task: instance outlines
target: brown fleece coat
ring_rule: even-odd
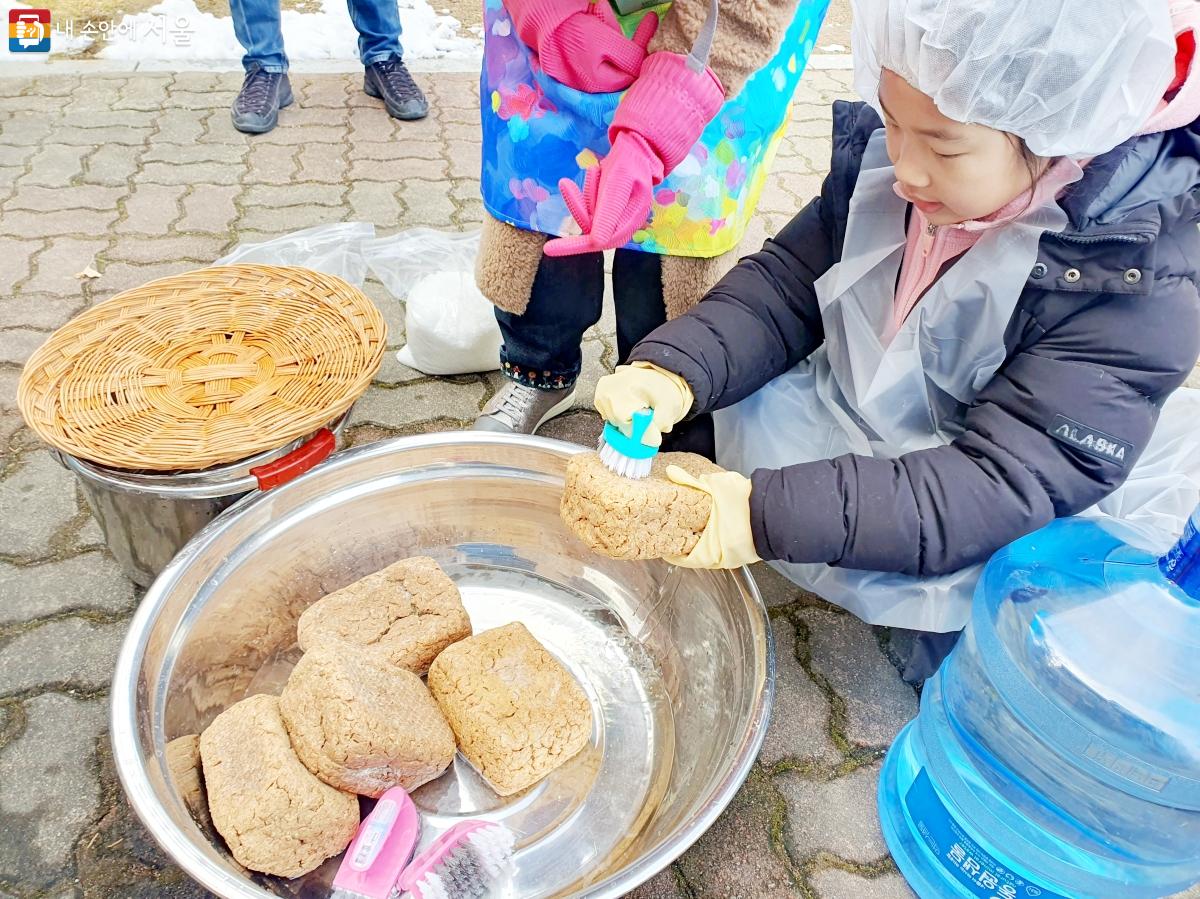
[[[798,0],[719,0],[720,17],[709,63],[724,85],[728,98],[737,95],[749,77],[774,56],[795,12]],[[479,288],[496,306],[514,314],[522,314],[530,299],[533,283],[548,236],[514,227],[485,214],[476,274]],[[662,257],[663,296],[669,318],[677,317],[699,301],[736,261],[736,250],[714,258]],[[675,0],[651,42],[650,51],[689,52],[708,14],[709,0]]]

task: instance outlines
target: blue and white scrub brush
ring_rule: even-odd
[[[626,436],[614,423],[606,423],[600,439],[599,453],[602,463],[610,470],[620,476],[632,479],[643,479],[649,476],[654,458],[660,448],[641,442],[653,419],[653,410],[645,409],[632,414],[631,436]]]

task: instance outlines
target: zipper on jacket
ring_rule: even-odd
[[[1078,244],[1094,244],[1108,242],[1136,244],[1148,243],[1154,238],[1150,233],[1124,234],[1081,235],[1061,233],[1057,235],[1061,240]]]

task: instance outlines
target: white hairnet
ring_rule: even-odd
[[[878,91],[882,68],[890,69],[933,99],[940,112],[952,120],[983,125],[1020,136],[1038,156],[1096,156],[1113,148],[1139,131],[1170,83],[1176,48],[1166,0],[854,0],[854,36],[855,86],[862,98],[879,110]]]

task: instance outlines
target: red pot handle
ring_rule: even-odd
[[[276,461],[250,469],[250,473],[257,479],[260,490],[266,491],[283,484],[308,471],[326,459],[336,448],[336,438],[331,430],[324,428],[317,432],[311,439]]]

